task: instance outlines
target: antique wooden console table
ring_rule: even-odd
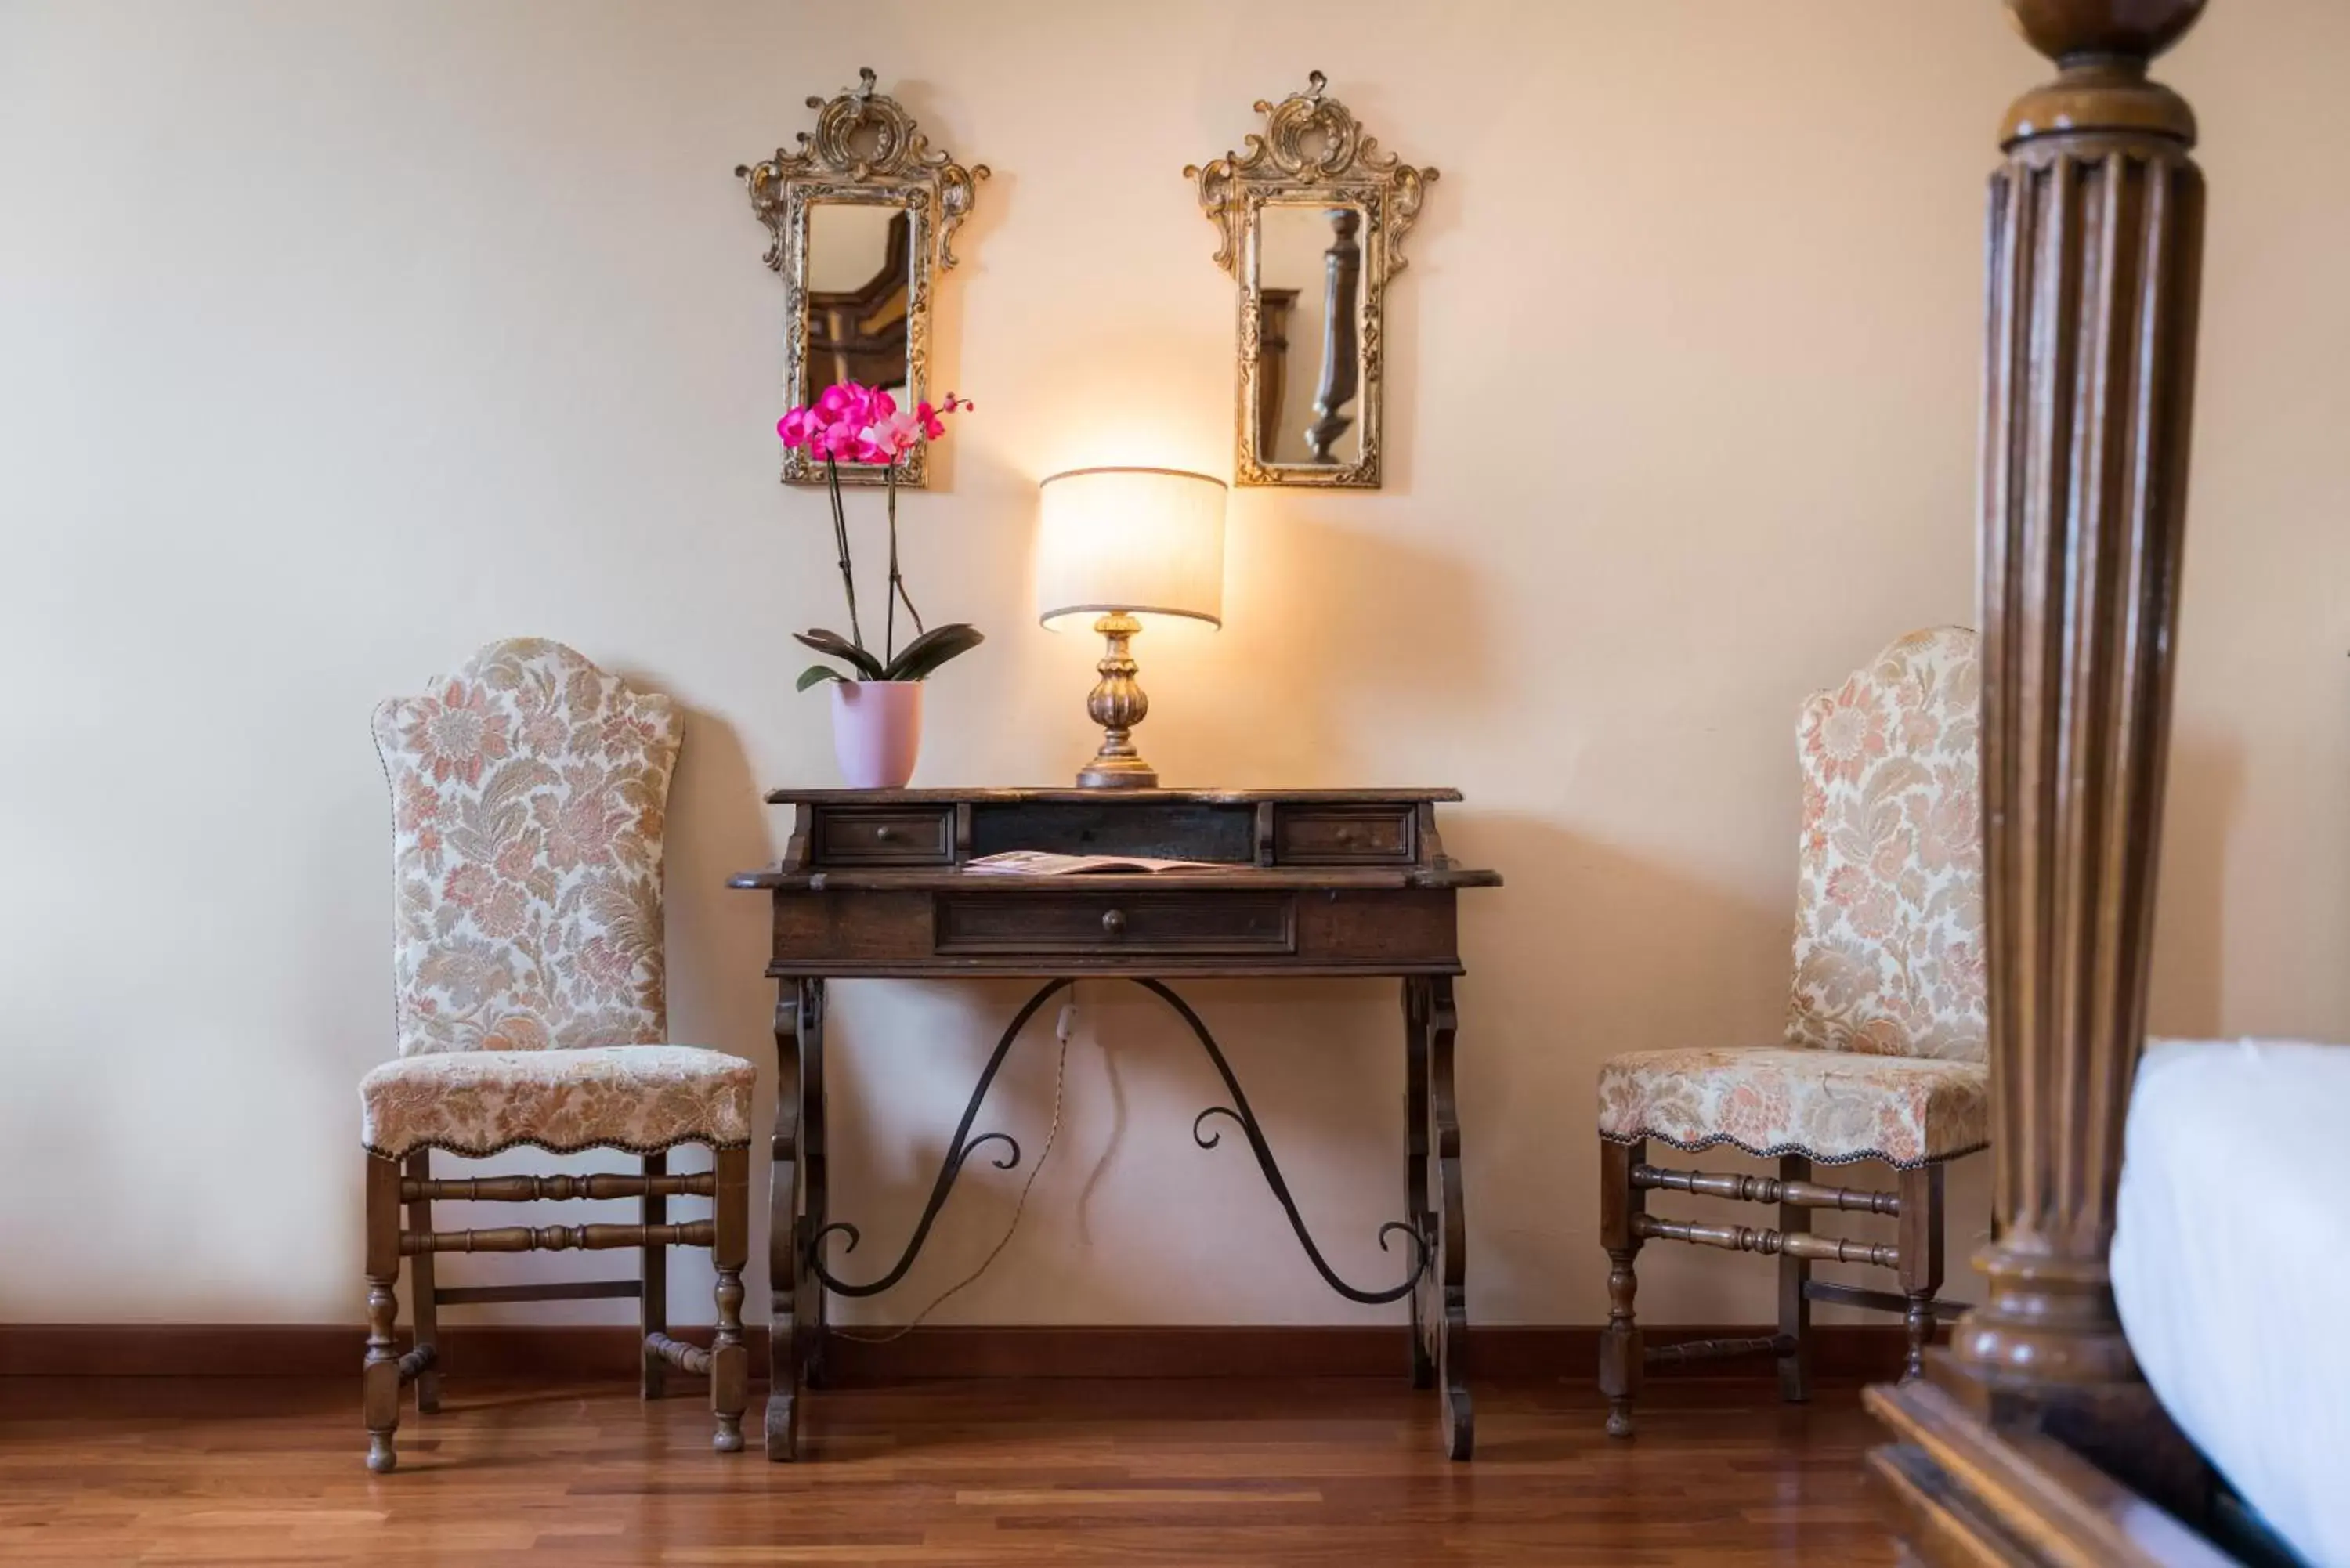
[[[765,1444],[770,1459],[795,1459],[803,1392],[825,1378],[827,1292],[865,1297],[889,1288],[910,1269],[963,1164],[986,1144],[998,1168],[1015,1167],[1021,1150],[1007,1134],[971,1132],[996,1072],[1031,1016],[1076,977],[1127,977],[1169,1003],[1217,1066],[1230,1101],[1200,1113],[1192,1135],[1201,1148],[1216,1147],[1215,1117],[1238,1126],[1317,1272],[1338,1293],[1363,1303],[1410,1300],[1413,1385],[1440,1386],[1450,1455],[1468,1459],[1474,1433],[1466,1376],[1463,1210],[1453,1075],[1458,889],[1500,885],[1496,873],[1459,867],[1442,852],[1435,808],[1461,798],[1455,791],[1022,790],[775,791],[766,798],[797,812],[780,865],[732,878],[732,887],[772,890],[780,1075],[771,1188],[773,1309]],[[1365,1290],[1342,1279],[1315,1244],[1234,1073],[1203,1021],[1166,982],[1181,977],[1399,977],[1408,1077],[1404,1219],[1380,1228],[1382,1250],[1397,1237],[1408,1268],[1399,1284]],[[837,978],[931,978],[956,975],[1035,976],[1047,981],[1014,1017],[982,1074],[902,1256],[877,1278],[854,1283],[830,1272],[825,1242],[837,1232],[856,1245],[858,1228],[834,1218],[827,1170],[823,1049],[826,982]],[[1004,876],[964,872],[968,860],[1010,848],[1216,861],[1219,870],[1152,875]]]

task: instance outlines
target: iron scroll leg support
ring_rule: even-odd
[[[1367,1304],[1392,1303],[1411,1294],[1432,1263],[1431,1241],[1411,1222],[1390,1222],[1381,1226],[1377,1236],[1382,1251],[1388,1249],[1390,1234],[1400,1233],[1409,1248],[1410,1268],[1401,1283],[1379,1290],[1364,1290],[1347,1282],[1326,1262],[1306,1225],[1236,1076],[1210,1031],[1193,1010],[1168,986],[1157,980],[1138,978],[1133,982],[1157,995],[1183,1019],[1218,1071],[1232,1101],[1230,1106],[1212,1106],[1194,1118],[1193,1137],[1201,1148],[1215,1148],[1221,1135],[1202,1130],[1211,1117],[1224,1116],[1240,1127],[1312,1264],[1330,1287],[1350,1300]]]
[[[935,1179],[930,1198],[899,1259],[877,1278],[857,1283],[834,1275],[822,1258],[826,1240],[839,1231],[850,1253],[862,1238],[857,1225],[827,1220],[822,1094],[823,983],[811,978],[786,983],[775,1024],[780,1069],[772,1195],[770,1272],[775,1282],[766,1447],[771,1460],[796,1458],[799,1398],[820,1374],[827,1292],[864,1298],[889,1290],[909,1272],[969,1158],[992,1142],[1004,1147],[992,1163],[1004,1170],[1017,1167],[1022,1150],[1008,1134],[971,1132],[994,1079],[1023,1029],[1046,1002],[1075,981],[1062,977],[1042,986],[1009,1022],[978,1079]],[[1315,1242],[1233,1071],[1208,1027],[1180,996],[1159,981],[1139,978],[1134,982],[1166,1002],[1187,1024],[1222,1078],[1231,1104],[1211,1106],[1193,1121],[1194,1142],[1211,1149],[1222,1141],[1205,1124],[1221,1116],[1240,1127],[1309,1260],[1328,1285],[1351,1300],[1370,1304],[1413,1299],[1415,1383],[1433,1378],[1444,1387],[1448,1449],[1454,1459],[1469,1458],[1471,1439],[1462,1306],[1458,1128],[1451,1100],[1452,1017],[1449,978],[1407,981],[1408,1108],[1412,1116],[1406,1185],[1411,1217],[1379,1228],[1381,1250],[1399,1232],[1409,1250],[1409,1269],[1399,1284],[1365,1290],[1338,1276]]]
[[[804,978],[781,981],[775,1029],[779,1067],[770,1197],[770,1388],[764,1420],[764,1450],[771,1462],[799,1458],[799,1417],[804,1391],[820,1376],[826,1310],[823,1288],[808,1268],[813,1233],[824,1224],[827,1201],[822,1055],[825,989],[821,979]]]
[[[847,1238],[843,1252],[853,1252],[861,1240],[860,1228],[848,1221],[825,1222],[819,1215],[808,1228],[803,1260],[820,1293],[826,1289],[851,1298],[877,1295],[897,1283],[912,1266],[966,1161],[975,1152],[991,1142],[1004,1145],[1004,1151],[992,1162],[1000,1169],[1014,1169],[1022,1158],[1019,1144],[1008,1134],[989,1131],[973,1137],[970,1130],[1001,1066],[1026,1024],[1048,1000],[1075,982],[1065,977],[1048,982],[1033,994],[1004,1029],[976,1084],[935,1179],[930,1198],[899,1258],[883,1275],[861,1284],[845,1281],[832,1273],[822,1260],[824,1242],[836,1231]]]
[[[937,1174],[929,1199],[899,1259],[881,1275],[861,1283],[844,1280],[832,1272],[822,1258],[824,1244],[836,1231],[847,1239],[844,1252],[853,1252],[862,1237],[858,1226],[846,1220],[812,1225],[806,1266],[820,1287],[848,1297],[869,1297],[893,1287],[913,1265],[968,1158],[992,1142],[1004,1147],[992,1163],[1003,1170],[1016,1168],[1023,1155],[1018,1143],[1008,1134],[993,1131],[972,1136],[972,1127],[998,1073],[1026,1023],[1051,998],[1075,982],[1066,977],[1049,981],[1032,995],[1006,1026],[979,1077]],[[1391,1222],[1379,1229],[1378,1244],[1387,1251],[1391,1233],[1400,1233],[1410,1250],[1410,1271],[1401,1283],[1381,1290],[1364,1290],[1347,1282],[1330,1267],[1308,1230],[1232,1070],[1206,1025],[1182,999],[1159,981],[1138,978],[1133,982],[1161,999],[1182,1018],[1217,1068],[1232,1103],[1210,1107],[1194,1119],[1193,1137],[1201,1148],[1213,1148],[1221,1136],[1204,1128],[1211,1117],[1226,1116],[1242,1130],[1314,1266],[1334,1291],[1365,1304],[1395,1302],[1409,1294],[1431,1262],[1429,1241],[1409,1223]]]

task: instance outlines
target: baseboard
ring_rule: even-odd
[[[1408,1332],[1400,1326],[924,1326],[883,1344],[837,1337],[830,1363],[835,1384],[850,1386],[961,1378],[1263,1378],[1395,1376],[1408,1366]],[[0,1324],[0,1376],[355,1376],[363,1349],[363,1330],[345,1324]],[[628,1326],[473,1325],[442,1324],[442,1366],[452,1375],[559,1379],[632,1376],[638,1355],[636,1330]],[[1583,1325],[1492,1325],[1471,1331],[1471,1376],[1481,1381],[1516,1382],[1588,1378],[1596,1369],[1599,1327]],[[1814,1328],[1814,1366],[1823,1378],[1880,1380],[1898,1374],[1906,1344],[1899,1325],[1838,1325]],[[1647,1327],[1651,1345],[1694,1338],[1765,1334],[1767,1326]],[[1773,1362],[1763,1357],[1658,1371],[1657,1376],[1773,1376]],[[755,1377],[766,1366],[766,1330],[748,1328]],[[678,1337],[708,1343],[707,1326],[676,1330]]]

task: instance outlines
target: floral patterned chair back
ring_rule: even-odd
[[[662,1043],[666,1030],[661,885],[665,801],[682,734],[682,715],[666,696],[638,694],[565,645],[537,639],[493,642],[424,696],[388,701],[376,711],[373,730],[393,794],[398,1047],[401,1055],[480,1050],[535,1050]]]
[[[1794,981],[1785,1036],[1790,1045],[1877,1054],[1983,1061],[1986,1049],[1986,980],[1978,753],[1980,679],[1977,635],[1962,628],[1940,628],[1903,637],[1835,691],[1814,695],[1802,712],[1798,736],[1804,782]]]

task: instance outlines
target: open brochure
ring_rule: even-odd
[[[1095,874],[1153,874],[1171,872],[1210,872],[1232,869],[1228,865],[1211,862],[1113,856],[1081,856],[1036,851],[1014,850],[972,859],[963,866],[964,872],[980,875],[1074,876]]]

